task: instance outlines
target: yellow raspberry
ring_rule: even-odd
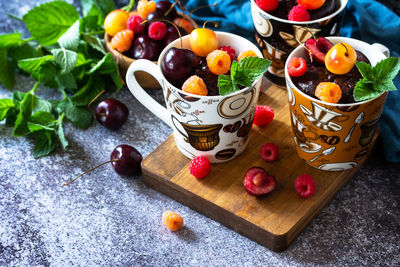
[[[342,94],[341,88],[337,84],[330,82],[322,82],[317,85],[315,92],[315,96],[319,98],[321,100],[328,103],[338,103],[341,98]]]
[[[208,91],[203,79],[196,75],[193,75],[186,80],[182,86],[182,90],[188,93],[205,96],[208,94]]]
[[[116,50],[120,52],[124,52],[128,50],[131,47],[133,39],[134,39],[134,32],[131,30],[129,29],[118,32],[112,39],[111,42],[111,47]]]
[[[180,229],[183,225],[183,218],[178,214],[174,212],[170,211],[165,211],[162,215],[162,221],[165,226],[172,231],[176,231]]]
[[[230,70],[231,66],[231,60],[229,55],[227,52],[220,50],[214,50],[214,51],[208,54],[206,58],[207,64],[208,67],[211,72],[216,75],[226,74]]]
[[[240,53],[238,57],[238,61],[241,61],[243,58],[248,57],[257,57],[256,51],[255,53],[253,50],[247,50],[249,51],[244,51]]]
[[[154,1],[140,0],[137,5],[137,9],[138,15],[142,17],[145,20],[149,14],[155,11],[156,11],[156,4]]]

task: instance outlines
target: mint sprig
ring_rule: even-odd
[[[218,86],[220,95],[223,96],[228,95],[235,92],[239,90],[239,85],[247,87],[250,87],[254,81],[255,81],[267,70],[271,63],[271,61],[263,58],[255,57],[247,57],[238,62],[233,60],[231,66],[230,75],[218,75]]]
[[[93,123],[93,114],[87,107],[93,98],[109,87],[114,87],[117,93],[122,86],[117,66],[110,53],[105,52],[103,39],[104,29],[104,17],[115,8],[113,0],[81,0],[83,16],[80,17],[76,7],[63,1],[56,0],[42,4],[32,9],[20,19],[25,23],[31,35],[27,38],[23,38],[21,33],[0,34],[0,83],[12,90],[15,83],[14,73],[21,72],[32,77],[37,82],[32,90],[25,93],[14,89],[12,99],[0,99],[0,122],[5,120],[5,125],[13,128],[13,136],[27,137],[34,142],[33,154],[35,158],[47,155],[59,144],[64,150],[69,144],[64,134],[63,123],[67,120],[71,122],[77,127],[86,129]],[[39,97],[35,93],[39,84],[56,89],[60,95],[56,98],[62,100],[49,100]],[[39,87],[44,90],[50,90],[45,87]],[[135,1],[131,0],[131,7]]]
[[[394,85],[393,80],[396,76],[400,70],[400,58],[396,57],[391,57],[380,61],[373,67],[367,63],[361,62],[356,62],[356,65],[360,72],[363,77],[356,85],[353,92],[353,96],[356,101],[362,101],[370,99],[376,97],[384,92],[397,90],[396,86]]]

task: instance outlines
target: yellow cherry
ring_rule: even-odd
[[[210,29],[204,28],[198,28],[194,30],[193,30],[190,35],[190,46],[192,51],[197,55],[202,57],[206,57],[209,53],[217,49],[218,47],[218,40],[216,35],[215,32]]]
[[[111,36],[115,35],[119,32],[123,30],[127,29],[127,24],[126,24],[129,17],[129,13],[123,10],[119,9],[110,12],[106,17],[104,21],[104,28],[107,34]]]
[[[338,43],[331,48],[327,53],[325,57],[325,65],[328,70],[333,73],[340,75],[348,73],[353,67],[356,61],[357,57],[355,50],[349,45],[345,43]]]

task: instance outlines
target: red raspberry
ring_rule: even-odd
[[[314,194],[315,190],[315,182],[312,176],[307,174],[303,174],[296,178],[294,185],[295,185],[295,189],[298,195],[303,198],[307,198],[312,196]]]
[[[190,161],[189,168],[190,173],[196,177],[197,179],[201,179],[205,177],[209,174],[211,168],[211,164],[207,157],[202,156],[198,156]]]
[[[306,61],[302,58],[292,57],[288,63],[288,72],[291,76],[295,77],[299,77],[304,75],[306,73],[307,69],[307,65]]]
[[[144,33],[145,27],[145,25],[141,25],[141,24],[143,21],[143,19],[138,15],[132,15],[134,16],[130,16],[127,21],[127,27],[135,33],[136,35]]]
[[[261,148],[260,152],[260,156],[264,161],[269,162],[274,161],[278,158],[279,154],[278,146],[276,144],[272,143],[265,143]]]
[[[277,0],[256,0],[256,2],[257,6],[261,8],[263,11],[268,12],[273,11],[278,7],[279,3],[279,1]]]
[[[272,108],[268,106],[258,105],[256,107],[253,124],[257,126],[263,126],[268,124],[273,120],[274,116],[274,112]]]
[[[227,52],[230,57],[231,61],[233,61],[234,60],[236,56],[236,52],[232,47],[228,46],[222,46],[217,49],[220,50]]]
[[[290,10],[288,17],[289,20],[294,21],[309,21],[310,19],[310,15],[308,11],[303,6],[299,5],[295,6]]]
[[[161,22],[157,21],[155,22],[154,22],[149,26],[148,33],[149,37],[155,40],[159,40],[163,39],[167,32],[167,28],[165,24]]]

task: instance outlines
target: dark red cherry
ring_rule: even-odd
[[[158,1],[156,4],[156,10],[161,12],[164,15],[170,8],[172,4],[170,1],[164,0],[162,1]],[[166,17],[168,19],[172,20],[178,16],[177,12],[175,7],[173,7],[173,8],[168,14]]]
[[[167,32],[163,40],[164,47],[166,46],[173,41],[179,38],[179,36],[178,32],[175,28],[174,26],[170,25],[168,26],[167,27]],[[177,26],[182,36],[184,36],[188,34],[182,27]]]
[[[115,99],[105,99],[98,104],[95,111],[96,118],[99,122],[101,124],[107,128],[111,130],[117,130],[122,127],[122,126],[127,120],[129,113],[129,111],[125,104]]]
[[[151,13],[147,16],[146,20],[161,19],[165,18],[164,17],[164,13],[158,10],[155,11]]]
[[[110,158],[112,166],[117,173],[118,174],[124,176],[130,176],[139,175],[141,172],[141,166],[142,156],[134,147],[127,145],[118,145],[112,152]]]
[[[152,39],[147,35],[143,34],[143,35],[138,36],[135,40],[132,46],[132,50],[131,54],[134,59],[146,59],[150,60],[155,61],[157,60],[159,55],[162,50],[162,43],[158,41]]]
[[[179,88],[180,88],[187,78],[189,78],[193,71],[199,60],[198,56],[194,54],[191,50],[172,47],[167,50],[161,63],[161,67],[164,75],[170,83]]]

